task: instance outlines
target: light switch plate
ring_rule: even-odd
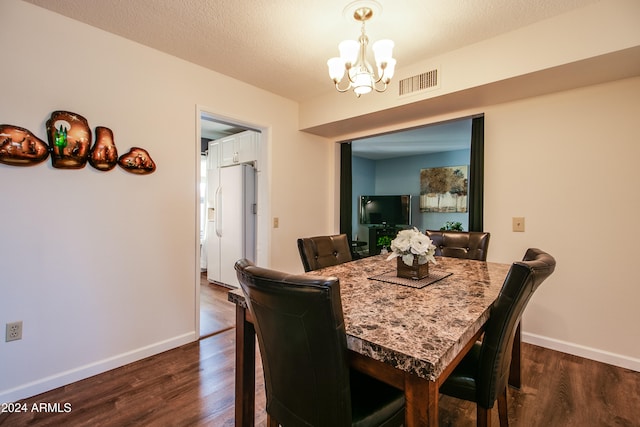
[[[524,232],[525,230],[525,218],[523,217],[513,217],[512,220],[512,228],[513,232]]]

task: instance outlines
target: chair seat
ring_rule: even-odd
[[[478,370],[480,359],[481,343],[475,343],[471,349],[450,375],[440,388],[440,392],[450,396],[454,396],[464,400],[475,402],[477,398],[476,394],[477,388],[476,378],[478,377]]]
[[[357,371],[351,370],[350,375],[352,407],[352,426],[362,427],[385,426],[398,426],[403,424],[405,403],[404,395],[402,391],[381,382]]]

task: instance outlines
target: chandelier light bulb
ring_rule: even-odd
[[[385,40],[380,40],[374,43],[372,46],[374,53],[376,63],[379,67],[381,63],[385,63],[392,59],[392,54],[394,46],[394,41],[387,39],[383,39]]]
[[[345,63],[343,59],[339,57],[335,57],[328,60],[327,63],[329,70],[329,74],[331,78],[335,83],[339,83],[342,79],[344,75],[346,70]]]
[[[358,54],[360,45],[357,41],[353,40],[344,40],[339,44],[339,48],[340,56],[345,64],[354,64],[358,58]]]

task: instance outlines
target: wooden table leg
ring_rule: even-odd
[[[517,326],[512,349],[512,358],[510,368],[509,378],[508,382],[511,386],[519,389],[521,386],[521,321]]]
[[[405,397],[406,401],[405,418],[405,427],[421,427],[438,426],[438,405],[439,391],[436,382],[427,380],[410,374],[405,374]]]
[[[235,425],[238,427],[253,427],[255,415],[255,330],[253,324],[246,320],[246,309],[238,304],[236,307],[236,358],[235,393]]]

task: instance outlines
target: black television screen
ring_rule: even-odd
[[[360,196],[360,224],[369,225],[409,225],[411,222],[411,195],[370,195],[368,196]]]

